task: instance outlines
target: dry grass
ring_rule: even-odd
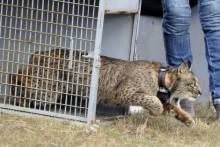
[[[0,116],[0,145],[5,147],[12,146],[28,147],[47,146],[55,147],[66,146],[76,147],[80,146],[85,147],[133,147],[156,146],[176,146],[174,147],[183,146],[214,147],[220,146],[220,124],[214,123],[214,114],[212,110],[202,107],[198,107],[197,111],[196,126],[190,128],[177,121],[173,117],[167,116],[153,117],[146,114],[115,120],[112,124],[106,125],[99,125],[95,127],[94,131],[88,131],[88,127],[81,125],[76,125],[73,123],[66,121],[59,121],[51,119],[39,118],[30,118],[6,114],[2,113]]]

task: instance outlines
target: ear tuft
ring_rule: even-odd
[[[184,63],[183,63],[178,67],[177,71],[178,69],[178,73],[185,73],[190,71],[190,66],[188,62]]]

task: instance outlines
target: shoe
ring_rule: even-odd
[[[214,107],[216,111],[216,119],[219,123],[220,121],[220,104],[214,104]]]
[[[195,111],[193,101],[187,100],[188,99],[184,99],[180,101],[180,104],[181,108],[193,117],[195,116]],[[219,109],[220,111],[220,106]]]

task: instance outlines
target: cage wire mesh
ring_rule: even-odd
[[[90,99],[90,91],[96,89],[91,89],[93,60],[87,56],[89,53],[94,52],[97,34],[97,27],[99,20],[99,15],[100,1],[96,0],[0,0],[0,108],[9,110],[27,112],[57,117],[65,118],[83,121],[87,121],[88,115],[89,103],[92,103]]]

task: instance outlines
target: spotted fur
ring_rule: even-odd
[[[157,95],[159,89],[158,84],[158,76],[161,65],[160,63],[144,61],[134,61],[132,62],[101,56],[101,62],[98,95],[97,102],[112,105],[124,105],[122,106],[137,105],[141,106],[150,111],[151,114],[155,115],[159,115],[164,111],[164,107],[169,106],[169,111],[172,110],[177,114],[177,118],[186,123],[193,122],[191,117],[186,114],[180,107],[176,106],[176,99],[191,98],[189,99],[195,98],[200,94],[200,90],[197,77],[191,72],[187,64],[183,64],[178,68],[169,67],[165,79],[165,84],[171,93],[171,103],[168,105],[162,104]],[[91,65],[86,57],[84,60],[83,55],[76,52],[75,57],[76,57],[75,61],[83,60],[84,63],[76,62],[72,69],[68,69],[69,61],[65,59],[69,59],[69,51],[62,49],[57,49],[50,51],[37,52],[31,55],[28,70],[19,70],[18,74],[12,75],[12,82],[11,92],[13,96],[20,97],[19,101],[21,104],[21,99],[38,100],[42,99],[46,103],[56,103],[57,101],[61,101],[62,93],[69,94],[76,94],[76,87],[73,83],[78,82],[82,84],[89,85],[90,83],[90,76],[81,75],[78,73],[83,72],[89,74],[91,71]],[[78,87],[78,92],[88,97],[88,87]],[[82,71],[78,71],[78,66],[83,66]],[[39,89],[43,90],[48,89],[48,91],[41,92]],[[66,83],[67,79],[69,79],[70,83]],[[14,87],[18,87],[16,93]],[[30,90],[31,87],[37,90]],[[35,78],[38,74],[39,78]],[[58,94],[54,91],[58,90]]]

